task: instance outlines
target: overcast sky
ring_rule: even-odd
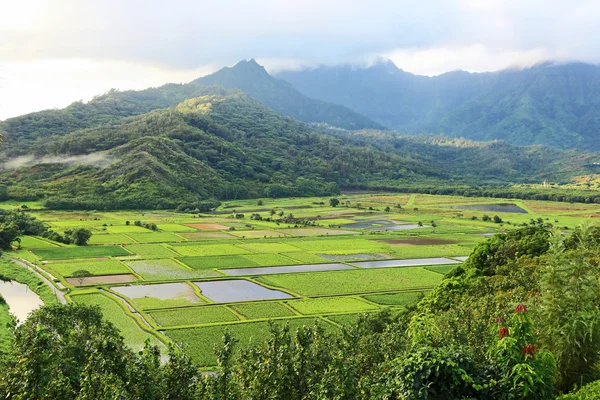
[[[255,58],[269,70],[351,62],[366,64],[380,57],[390,58],[402,69],[419,74],[434,75],[451,70],[488,71],[515,65],[524,66],[548,59],[600,62],[600,3],[596,0],[367,0],[237,0],[0,0],[0,119],[46,108],[63,107],[79,99],[87,100],[112,88],[138,89],[170,82],[186,82],[243,59]]]

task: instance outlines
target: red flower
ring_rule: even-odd
[[[537,350],[536,346],[532,344],[526,344],[522,351],[522,356],[529,355],[534,356],[534,355]]]
[[[515,313],[521,313],[521,312],[525,313],[527,312],[527,308],[524,304],[520,304],[516,306]]]
[[[505,337],[509,335],[509,331],[507,327],[500,327],[499,330],[499,337],[501,341],[504,337]]]
[[[497,324],[502,324],[506,322],[505,319],[500,317],[501,318],[496,318],[495,321]]]

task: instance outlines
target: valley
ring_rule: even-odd
[[[445,276],[464,262],[478,243],[533,219],[550,223],[568,232],[585,218],[600,216],[600,205],[418,194],[365,193],[335,196],[340,203],[333,207],[332,197],[293,198],[226,201],[213,212],[189,213],[160,210],[148,211],[83,211],[75,212],[43,210],[37,202],[0,204],[5,210],[26,206],[27,212],[59,232],[69,228],[84,227],[94,232],[87,246],[64,245],[41,237],[23,236],[20,249],[5,253],[6,257],[24,260],[53,282],[55,290],[63,290],[69,302],[99,306],[107,319],[120,329],[126,343],[134,350],[140,350],[147,340],[165,350],[169,341],[180,345],[197,365],[209,370],[217,364],[214,352],[226,330],[243,343],[264,340],[272,323],[297,327],[316,322],[326,330],[337,331],[363,313],[375,313],[386,308],[395,314],[413,306],[440,283]],[[138,225],[135,220],[156,224],[156,232]]]

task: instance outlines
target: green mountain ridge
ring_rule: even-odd
[[[580,63],[544,63],[523,69],[511,69],[488,73],[471,73],[456,71],[432,77],[420,76],[403,71],[389,60],[367,68],[345,65],[334,67],[323,67],[298,71],[282,71],[274,76],[287,81],[307,96],[343,105],[372,119],[389,128],[412,134],[442,134],[476,140],[503,140],[508,143],[521,145],[540,144],[561,148],[580,148],[586,150],[600,150],[600,143],[597,139],[600,125],[600,66]]]
[[[506,184],[517,181],[538,181],[545,178],[560,179],[585,172],[592,155],[576,151],[567,152],[541,147],[533,148],[513,146],[502,143],[482,143],[453,141],[446,138],[422,138],[399,135],[393,132],[371,130],[351,131],[329,128],[321,131],[294,119],[280,115],[247,95],[215,88],[213,93],[186,100],[172,108],[160,109],[91,128],[83,129],[29,144],[28,152],[39,159],[66,160],[60,163],[46,163],[0,172],[0,183],[4,185],[9,198],[20,200],[43,199],[49,208],[74,209],[173,208],[182,203],[193,203],[209,199],[238,199],[252,197],[322,196],[336,194],[340,188],[400,188],[407,185],[427,185],[434,187],[453,185]],[[78,165],[67,160],[91,154],[106,160],[102,165]]]

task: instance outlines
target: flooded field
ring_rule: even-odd
[[[431,265],[459,264],[461,262],[459,261],[447,258],[423,258],[421,259],[397,260],[371,261],[365,262],[355,262],[352,264],[362,268],[378,268],[401,267],[426,266]]]
[[[269,289],[249,281],[243,280],[223,280],[219,281],[195,282],[193,283],[201,289],[203,296],[213,301],[223,303],[229,302],[246,301],[274,299],[283,299],[292,298],[292,296],[281,291]]]

